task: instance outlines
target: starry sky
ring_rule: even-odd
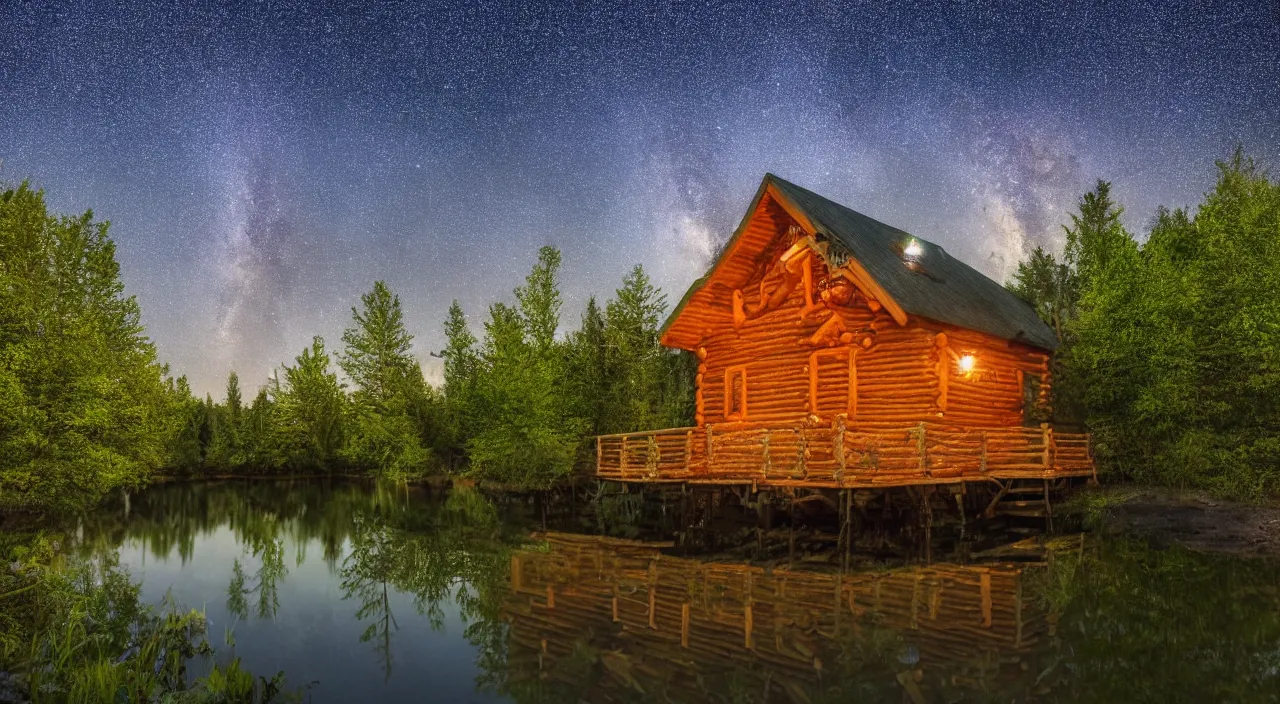
[[[549,2],[385,2],[103,2],[0,0],[0,184],[31,180],[62,213],[90,209],[111,223],[128,292],[137,296],[161,358],[217,399],[231,368],[251,390],[317,334],[336,344],[361,293],[381,277],[400,295],[428,377],[438,378],[443,319],[451,300],[459,299],[477,331],[491,302],[508,299],[545,243],[563,250],[564,327],[575,327],[588,295],[609,296],[632,265],[642,263],[674,303],[736,225],[767,170],[931,241],[1000,281],[1034,245],[1060,246],[1067,213],[1097,178],[1112,180],[1128,226],[1141,235],[1158,206],[1192,206],[1214,182],[1214,163],[1238,145],[1273,169],[1280,168],[1280,2],[889,2]]]

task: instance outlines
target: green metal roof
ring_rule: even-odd
[[[1056,349],[1057,341],[1053,332],[1039,317],[1032,307],[999,284],[949,254],[940,246],[878,221],[771,174],[766,175],[747,218],[769,185],[773,184],[793,208],[804,214],[813,225],[819,238],[830,243],[828,255],[839,266],[845,256],[855,258],[866,271],[906,313],[982,332],[1047,350]],[[904,261],[903,250],[913,239],[923,249],[915,267],[909,267]],[[664,326],[664,332],[671,325],[693,293],[707,281],[709,274],[695,282]],[[746,224],[746,219],[734,236],[735,240]]]

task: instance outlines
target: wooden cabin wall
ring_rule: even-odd
[[[1051,383],[1048,354],[1037,349],[1004,340],[988,334],[922,320],[936,335],[943,335],[949,350],[947,368],[949,375],[946,392],[945,409],[938,419],[952,425],[975,427],[1004,427],[1021,425],[1035,420],[1024,416],[1024,378],[1033,377],[1038,381],[1038,403],[1045,406]],[[974,370],[967,374],[961,373],[954,356],[974,356]]]
[[[732,320],[732,290],[717,291],[716,305],[722,321],[709,330],[700,347],[706,352],[699,370],[703,423],[727,423],[725,384],[727,369],[745,367],[747,380],[747,420],[796,423],[810,415],[810,364],[816,351],[818,355],[820,417],[827,418],[846,411],[849,379],[848,354],[854,353],[857,391],[853,422],[901,425],[923,421],[933,408],[936,384],[931,331],[919,326],[899,327],[884,310],[873,313],[863,301],[837,308],[847,327],[861,338],[874,335],[874,343],[869,350],[857,344],[821,348],[801,343],[814,335],[827,317],[821,314],[801,318],[807,302],[803,286],[798,286],[780,306],[735,329]],[[759,275],[743,290],[749,302],[756,302]],[[814,279],[826,277],[825,266],[815,257]]]
[[[710,322],[699,347],[698,424],[741,421],[795,424],[812,415],[810,367],[817,353],[819,418],[827,420],[846,412],[850,427],[900,427],[926,421],[971,427],[1009,427],[1023,424],[1023,375],[1042,378],[1041,398],[1048,394],[1048,356],[1043,352],[982,333],[911,316],[906,326],[899,326],[884,309],[872,312],[862,291],[846,305],[834,307],[856,339],[850,344],[820,348],[807,343],[830,316],[823,308],[802,317],[808,301],[803,284],[795,287],[781,304],[736,328],[733,322],[733,290],[714,283],[714,296],[700,307],[699,317]],[[727,371],[746,370],[746,417],[730,418],[726,403]],[[760,282],[790,243],[780,234],[777,242],[760,261],[758,272],[742,290],[748,304],[760,302]],[[969,353],[975,357],[974,372],[962,375],[955,358]],[[828,273],[820,258],[813,256],[813,281],[825,279]],[[853,404],[848,403],[850,379],[857,379]],[[853,374],[849,369],[849,354],[854,356]],[[870,347],[860,344],[870,336]]]

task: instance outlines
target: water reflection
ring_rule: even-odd
[[[640,701],[788,702],[867,701],[1277,701],[1280,691],[1280,571],[1274,563],[1150,548],[1136,541],[1075,534],[1010,540],[1008,531],[971,527],[965,539],[937,538],[923,549],[890,526],[867,526],[851,555],[821,531],[751,530],[690,506],[656,510],[637,495],[581,506],[461,489],[439,494],[416,488],[318,482],[255,482],[163,485],[84,519],[79,529],[83,551],[120,557],[143,582],[143,595],[154,602],[170,589],[181,602],[206,609],[213,624],[234,631],[237,654],[257,672],[285,670],[293,683],[317,680],[313,701],[344,701],[373,694],[391,702],[431,696],[448,701],[595,702]],[[693,520],[720,527],[714,540],[689,540]]]
[[[879,699],[904,693],[928,701],[964,690],[992,693],[1026,691],[1034,675],[1025,664],[1047,644],[1051,629],[1046,610],[1025,592],[1025,572],[1044,569],[1046,548],[1032,545],[1019,563],[911,566],[847,574],[702,561],[663,554],[667,545],[560,533],[539,535],[543,549],[518,551],[512,558],[510,591],[503,612],[510,621],[508,688],[522,699],[555,701],[651,698],[685,701],[848,701],[850,697]],[[1079,536],[1058,543],[1080,543]]]

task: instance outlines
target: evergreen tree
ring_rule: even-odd
[[[1120,220],[1124,210],[1110,197],[1111,183],[1099,179],[1094,189],[1083,196],[1078,207],[1079,213],[1071,215],[1072,224],[1065,228],[1067,236],[1065,251],[1066,263],[1073,269],[1085,288],[1094,285],[1100,277],[1128,251],[1134,240],[1131,234],[1125,230]]]
[[[383,281],[376,281],[371,291],[361,296],[363,311],[352,307],[353,326],[344,331],[343,338],[345,348],[339,355],[339,364],[356,388],[356,392],[374,401],[384,401],[394,395],[403,392],[405,384],[421,378],[421,371],[410,353],[413,338],[404,327],[403,315],[399,298],[392,293]]]
[[[1076,309],[1079,292],[1078,278],[1074,267],[1065,261],[1059,262],[1052,253],[1037,246],[1028,260],[1020,263],[1008,288],[1033,306],[1041,318],[1053,329],[1060,344],[1066,342],[1066,327],[1076,316]]]
[[[345,331],[343,337],[346,348],[340,356],[341,366],[357,387],[354,399],[348,436],[349,442],[343,453],[349,462],[372,469],[385,476],[403,477],[426,470],[430,454],[423,442],[429,393],[418,364],[410,354],[412,337],[405,328],[399,298],[390,292],[384,282],[376,281],[371,292],[362,296],[363,310],[352,309],[354,326]]]
[[[283,464],[291,469],[329,470],[333,468],[343,441],[343,419],[346,401],[345,393],[335,374],[329,370],[330,358],[321,337],[316,336],[311,345],[298,356],[293,367],[283,366],[284,378],[283,383],[278,373],[271,379],[270,394],[274,409],[274,439],[283,457]]]
[[[262,387],[244,414],[243,429],[243,451],[246,470],[252,473],[269,473],[280,469],[284,463],[284,458],[274,443],[276,422],[274,405],[269,396],[268,388]]]
[[[1042,310],[1064,310],[1064,353],[1057,362],[1057,400],[1060,407],[1064,393],[1073,391],[1087,419],[1101,469],[1146,481],[1213,488],[1227,493],[1254,496],[1280,488],[1280,297],[1280,187],[1238,150],[1231,160],[1219,164],[1219,181],[1195,212],[1160,209],[1146,242],[1141,244],[1120,225],[1121,208],[1110,199],[1109,184],[1103,182],[1083,197],[1067,231],[1066,274],[1044,257],[1034,257],[1020,271],[1014,287]],[[1060,302],[1057,283],[1074,277],[1079,286],[1074,309]]]
[[[471,415],[478,377],[479,362],[475,336],[471,333],[459,302],[454,299],[449,310],[449,315],[444,327],[447,343],[445,348],[437,356],[443,358],[444,394],[443,416],[437,443],[448,457],[450,466],[455,466],[461,458],[468,438],[466,419]]]
[[[144,336],[135,299],[125,295],[107,223],[94,222],[91,211],[79,217],[61,217],[48,213],[42,193],[23,185],[0,193],[0,508],[79,507],[115,488],[141,485],[170,459],[171,435],[178,427],[172,418],[179,412],[149,340]]]
[[[558,250],[545,246],[525,285],[516,290],[517,308],[500,303],[492,305],[480,362],[476,395],[467,419],[475,431],[467,445],[473,468],[480,474],[496,480],[527,485],[545,485],[570,472],[585,423],[573,412],[572,398],[565,385],[566,349],[554,336],[559,323],[560,296],[557,279],[560,257]]]
[[[193,471],[202,465],[204,453],[200,435],[205,425],[205,410],[203,404],[192,395],[186,376],[181,376],[176,381],[170,380],[167,384],[172,427],[169,435],[170,440],[164,469],[170,473],[184,473]]]
[[[228,412],[234,423],[240,421],[242,410],[242,398],[239,386],[238,376],[235,371],[230,371],[227,382],[225,404]]]
[[[662,425],[664,420],[662,391],[668,369],[665,351],[659,340],[658,326],[666,308],[665,295],[653,285],[641,266],[637,264],[623,280],[623,285],[606,307],[604,333],[607,352],[611,359],[610,367],[616,371],[611,380],[609,432],[624,432],[654,429]]]
[[[606,341],[605,319],[593,295],[588,301],[580,328],[571,335],[568,353],[568,385],[576,407],[584,417],[587,435],[596,435],[608,432],[610,427],[611,395],[614,384],[612,367]]]
[[[562,305],[562,298],[558,286],[558,274],[562,258],[561,253],[555,247],[545,246],[539,250],[538,260],[526,280],[525,285],[516,289],[515,293],[521,318],[531,344],[540,358],[553,358],[552,350],[555,345],[555,334],[559,324],[559,312]]]
[[[221,473],[241,471],[244,463],[241,394],[237,375],[233,370],[228,377],[224,403],[220,405],[208,401],[207,405],[213,431],[206,454],[206,464],[210,470]]]

